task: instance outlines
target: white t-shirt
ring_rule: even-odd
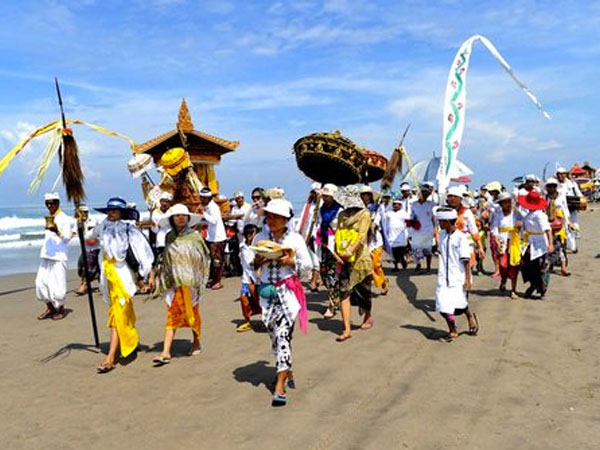
[[[523,217],[524,231],[536,234],[529,234],[527,247],[523,251],[530,247],[530,259],[533,260],[539,258],[547,253],[549,243],[545,232],[550,231],[551,229],[546,213],[541,210],[536,211],[530,211]]]
[[[89,216],[84,225],[84,239],[86,242],[86,247],[87,251],[96,250],[100,248],[99,242],[96,237],[96,233],[95,231],[97,224],[96,220]],[[88,245],[88,241],[94,243]]]
[[[68,245],[73,235],[73,227],[74,223],[73,219],[60,210],[54,217],[54,222],[56,225],[58,230],[58,234],[48,230],[45,231],[43,244],[40,253],[40,258],[56,261],[68,261]]]
[[[242,283],[247,284],[251,284],[256,283],[256,273],[253,267],[253,263],[255,256],[255,252],[249,248],[249,246],[244,242],[240,244],[240,257],[242,269]]]
[[[440,253],[438,272],[437,285],[446,288],[454,288],[463,286],[466,279],[465,261],[469,261],[471,256],[471,246],[466,234],[457,229],[451,235],[442,230],[440,234],[440,243],[438,249]]]
[[[212,200],[207,206],[205,211],[202,217],[204,221],[208,223],[208,231],[206,240],[210,242],[221,242],[227,240],[225,229],[222,218],[221,212],[218,205]]]
[[[406,224],[406,220],[410,219],[409,215],[405,210],[401,209],[397,211],[389,211],[386,215],[386,219],[384,222],[384,232],[388,242],[391,247],[399,247],[407,245],[408,232]]]

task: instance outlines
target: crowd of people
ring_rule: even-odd
[[[166,301],[167,313],[163,351],[152,361],[157,367],[169,364],[176,329],[191,328],[190,357],[202,353],[200,303],[208,290],[222,289],[226,253],[235,256],[227,261],[241,277],[240,289],[241,321],[236,330],[241,333],[253,330],[252,316],[260,314],[271,341],[277,371],[272,406],[286,405],[286,390],[295,387],[292,366],[292,336],[297,319],[302,332],[307,330],[307,305],[305,289],[315,292],[325,289],[328,302],[322,316],[330,320],[340,313],[343,326],[335,341],[342,343],[352,338],[352,306],[358,307],[362,331],[374,328],[373,295],[388,295],[390,282],[382,266],[387,254],[396,273],[414,264],[414,274],[432,274],[432,262],[437,255],[436,309],[448,324],[447,341],[458,339],[457,316],[465,315],[471,336],[479,332],[479,318],[469,307],[468,298],[475,276],[486,274],[499,281],[499,290],[511,298],[546,298],[550,273],[559,268],[561,276],[569,276],[569,253],[576,253],[580,227],[573,198],[581,196],[576,183],[569,178],[566,170],[559,168],[555,176],[542,181],[534,175],[526,176],[523,183],[510,192],[495,180],[473,191],[464,185],[451,186],[440,199],[431,181],[412,186],[403,182],[398,193],[374,191],[369,185],[340,186],[313,183],[303,208],[296,212],[281,188],[254,188],[249,204],[241,191],[234,193],[230,210],[223,213],[209,188],[200,190],[201,203],[192,212],[184,204],[172,204],[172,195],[164,193],[148,221],[141,221],[137,208],[118,197],[109,199],[105,207],[95,209],[106,216],[99,224],[89,217],[89,208],[81,207],[76,213],[83,226],[86,252],[80,257],[79,274],[82,279],[77,294],[85,294],[88,285],[83,260],[87,262],[89,281],[98,279],[103,297],[109,307],[110,350],[96,371],[103,374],[113,370],[119,353],[125,358],[137,349],[139,341],[132,298],[138,291]],[[75,234],[72,221],[61,209],[59,196],[52,192],[44,197],[49,213],[36,283],[36,296],[47,308],[37,318],[59,320],[65,317],[67,246]],[[528,285],[523,293],[518,290],[519,273]],[[490,274],[483,269],[486,257],[495,268]]]

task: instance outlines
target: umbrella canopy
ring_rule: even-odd
[[[583,169],[577,164],[576,164],[571,168],[570,173],[571,175],[576,176],[581,176],[586,174],[586,171]]]
[[[423,160],[416,163],[411,169],[406,171],[402,176],[401,183],[408,182],[406,183],[412,184],[416,183],[421,184],[426,181],[436,182],[438,172],[441,158],[435,156],[428,160]],[[462,183],[467,183],[471,182],[471,176],[474,172],[462,162],[458,160],[456,160],[450,172],[450,179],[455,182]]]

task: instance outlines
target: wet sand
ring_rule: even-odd
[[[166,315],[164,302],[134,298],[142,347],[136,357],[105,376],[94,373],[107,348],[106,306],[97,293],[95,301],[101,339],[101,350],[94,348],[86,297],[68,294],[69,316],[61,322],[35,320],[43,306],[34,300],[34,274],[0,277],[0,315],[3,343],[0,352],[0,424],[0,449],[243,448],[354,449],[594,449],[600,441],[600,324],[600,303],[597,296],[600,212],[587,212],[581,218],[584,233],[579,254],[571,256],[571,278],[553,275],[547,301],[515,299],[499,296],[497,281],[481,276],[476,278],[470,304],[480,317],[481,331],[477,338],[464,334],[453,344],[438,339],[446,332],[444,321],[434,310],[435,275],[391,274],[392,286],[388,295],[374,299],[375,328],[368,331],[355,330],[353,339],[341,345],[333,340],[342,327],[338,316],[329,322],[320,318],[326,304],[324,293],[309,294],[309,333],[304,336],[297,327],[294,337],[294,369],[298,389],[289,392],[286,408],[271,409],[269,387],[275,374],[268,336],[262,332],[235,333],[241,314],[237,296],[240,279],[226,279],[224,290],[208,293],[202,305],[204,354],[187,358],[190,330],[177,332],[172,364],[155,369],[150,361],[160,351]],[[77,288],[76,275],[70,272],[70,288]],[[466,318],[459,317],[459,325],[466,332]],[[357,311],[353,307],[354,323],[360,323]]]

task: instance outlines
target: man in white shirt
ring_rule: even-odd
[[[43,245],[40,254],[41,261],[35,282],[37,299],[46,304],[46,310],[36,318],[40,320],[51,318],[56,321],[65,318],[64,303],[67,289],[66,278],[68,259],[68,244],[73,235],[73,220],[60,210],[60,199],[58,193],[47,193],[44,197],[49,214],[46,218],[46,227]]]
[[[392,205],[392,210],[386,214],[386,219],[383,223],[383,228],[387,241],[391,248],[394,261],[394,270],[398,271],[398,264],[399,262],[404,270],[407,267],[408,243],[408,234],[406,221],[411,218],[403,208],[403,204],[401,199],[394,199]]]
[[[165,247],[165,241],[166,235],[170,229],[170,226],[166,225],[161,226],[160,224],[162,219],[166,216],[167,212],[172,205],[173,196],[168,192],[163,192],[160,197],[160,206],[152,211],[151,216],[151,230],[156,236],[156,240],[155,244],[157,255],[161,254]]]
[[[436,204],[431,201],[427,200],[431,194],[431,189],[428,185],[422,184],[419,200],[413,203],[411,216],[412,226],[412,239],[411,243],[413,254],[413,258],[416,263],[416,270],[420,272],[422,259],[426,258],[426,270],[428,274],[431,270],[432,252],[432,247],[435,235],[434,230],[434,215],[433,211]]]
[[[320,258],[314,241],[317,233],[318,227],[317,223],[319,219],[320,193],[321,183],[313,182],[307,200],[302,210],[300,217],[296,219],[294,228],[298,233],[302,235],[306,242],[313,265],[310,286],[311,292],[318,292],[318,287],[320,283],[320,277],[319,273],[320,263]]]
[[[214,290],[223,288],[221,281],[223,271],[224,257],[224,253],[226,241],[226,234],[219,206],[213,200],[213,194],[209,188],[205,187],[200,190],[201,205],[199,212],[202,216],[203,220],[208,226],[206,242],[210,250],[211,258],[211,264],[209,282],[209,287]]]
[[[238,236],[239,242],[243,242],[243,231],[245,223],[244,220],[246,216],[250,213],[251,209],[251,205],[245,201],[245,197],[243,192],[235,192],[234,195],[234,204],[231,209],[230,214],[225,218],[228,222],[228,226],[234,226],[238,232]]]

